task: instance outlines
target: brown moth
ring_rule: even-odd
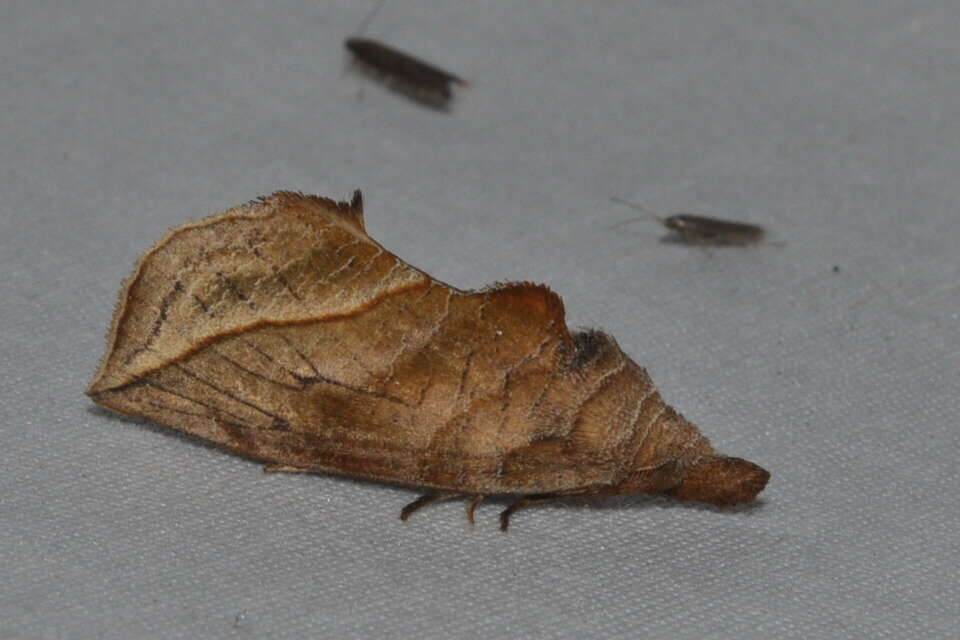
[[[672,232],[677,239],[689,243],[719,245],[744,245],[757,242],[763,238],[765,232],[763,228],[753,224],[726,220],[689,213],[677,213],[664,217],[650,211],[636,203],[613,197],[612,201],[634,208],[651,216]],[[636,221],[641,218],[632,218],[617,224],[613,228]]]
[[[118,412],[163,424],[267,463],[266,470],[334,473],[391,483],[428,487],[430,492],[404,509],[401,517],[438,498],[469,497],[468,517],[484,496],[506,494],[517,498],[500,516],[505,530],[511,513],[533,501],[560,496],[590,497],[623,494],[660,494],[722,506],[751,501],[766,485],[769,473],[751,462],[718,454],[696,427],[663,402],[645,370],[624,355],[612,338],[598,331],[569,332],[560,297],[543,285],[520,283],[498,284],[479,291],[457,290],[406,264],[366,234],[359,190],[350,203],[285,191],[172,230],[141,257],[122,289],[108,337],[107,351],[86,393],[98,404]]]

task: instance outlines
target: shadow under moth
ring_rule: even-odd
[[[569,332],[561,298],[545,286],[526,282],[498,284],[474,292],[456,289],[403,262],[366,234],[359,190],[350,203],[285,191],[172,230],[142,256],[122,288],[109,333],[106,353],[86,393],[98,404],[119,413],[163,424],[267,464],[266,470],[331,473],[429,489],[401,512],[404,519],[417,508],[439,499],[467,497],[469,519],[484,496],[507,495],[514,499],[501,515],[501,528],[507,528],[511,514],[532,502],[558,497],[597,497],[624,494],[664,494],[679,499],[727,505],[752,501],[765,486],[770,473],[750,461],[718,454],[695,426],[663,402],[646,371],[625,355],[612,338],[598,331]]]

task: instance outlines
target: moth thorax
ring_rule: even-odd
[[[662,224],[669,229],[677,231],[683,231],[689,229],[691,226],[687,220],[681,215],[671,215],[661,220]]]

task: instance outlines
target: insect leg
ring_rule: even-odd
[[[475,524],[475,516],[474,518],[476,507],[484,500],[484,495],[480,494],[473,497],[473,499],[468,503],[466,508],[467,518],[470,524],[473,525]]]
[[[517,511],[535,503],[548,501],[559,497],[555,494],[535,494],[524,496],[517,499],[508,506],[500,515],[500,527],[501,531],[507,531],[509,526],[509,522],[511,515]]]
[[[463,496],[464,494],[449,492],[437,492],[433,493],[428,493],[421,496],[419,498],[408,504],[401,510],[400,519],[404,521],[408,519],[413,513],[421,508],[438,501],[450,499]]]

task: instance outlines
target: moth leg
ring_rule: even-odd
[[[428,493],[421,496],[419,498],[408,504],[401,510],[400,519],[405,521],[415,512],[421,508],[438,501],[456,498],[464,495],[464,494],[449,492],[436,492],[434,493]]]
[[[484,495],[480,494],[473,497],[471,501],[467,505],[466,510],[467,518],[470,524],[473,525],[475,524],[475,513],[476,507],[484,500]]]
[[[500,515],[500,531],[507,531],[509,526],[509,520],[513,513],[532,504],[548,501],[559,497],[554,494],[534,494],[532,495],[524,496],[517,499],[508,506]]]
[[[312,471],[311,469],[289,465],[277,464],[268,464],[263,467],[264,473],[286,472],[291,473],[308,473]]]

